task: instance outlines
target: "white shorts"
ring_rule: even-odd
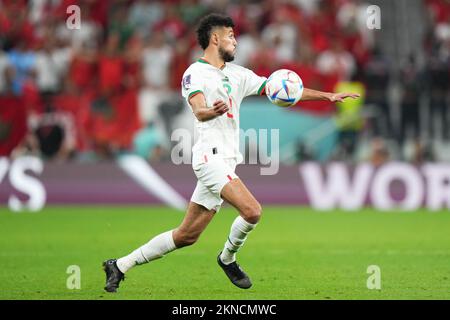
[[[238,178],[234,171],[236,167],[236,161],[233,159],[224,159],[218,156],[212,155],[208,155],[205,160],[197,164],[193,163],[194,172],[198,180],[196,187],[191,198],[191,201],[205,207],[209,210],[219,211],[223,201],[221,197],[221,192],[224,186],[233,179]]]

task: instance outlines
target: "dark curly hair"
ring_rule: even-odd
[[[203,49],[207,49],[211,35],[211,30],[215,27],[234,27],[234,22],[230,17],[220,14],[210,14],[201,19],[197,31],[197,36],[198,42]]]

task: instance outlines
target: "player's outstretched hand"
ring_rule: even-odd
[[[329,99],[330,99],[331,102],[343,102],[345,98],[350,98],[355,99],[360,97],[360,94],[352,93],[334,93],[336,94],[331,94]]]
[[[224,101],[220,100],[216,100],[213,105],[213,110],[216,115],[222,115],[230,110],[228,106]]]

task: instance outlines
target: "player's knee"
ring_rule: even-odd
[[[174,233],[174,242],[177,248],[185,247],[188,246],[192,245],[198,240],[199,236],[199,235],[195,233],[183,232],[178,232]]]
[[[180,241],[179,246],[176,247],[179,248],[193,245],[197,240],[196,238],[184,238]]]
[[[258,223],[261,217],[262,212],[262,208],[260,204],[256,202],[253,204],[248,206],[243,210],[244,220],[245,220],[250,223],[254,224]]]

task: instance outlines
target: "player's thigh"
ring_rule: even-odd
[[[203,206],[190,201],[185,217],[179,227],[175,229],[174,234],[174,238],[175,244],[179,243],[188,244],[195,242],[207,226],[214,216],[216,210],[209,210]]]
[[[255,223],[258,222],[262,212],[261,206],[259,203],[245,185],[239,178],[235,178],[237,179],[233,179],[223,187],[221,193],[221,197],[229,203],[238,210],[245,220],[251,223]]]

